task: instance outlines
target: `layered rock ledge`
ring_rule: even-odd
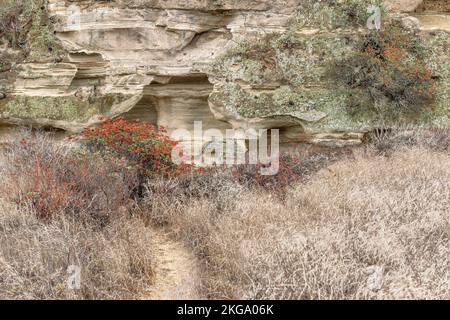
[[[284,143],[310,142],[331,145],[354,144],[360,142],[365,133],[379,125],[376,118],[369,114],[354,118],[346,115],[347,92],[324,77],[324,63],[344,56],[355,48],[356,39],[366,32],[364,25],[334,23],[341,18],[333,11],[319,10],[320,15],[311,17],[298,10],[309,1],[295,0],[248,0],[135,1],[117,0],[107,1],[79,0],[31,0],[32,3],[43,10],[50,36],[55,38],[51,41],[45,40],[45,46],[52,54],[37,55],[35,44],[26,58],[13,61],[0,75],[0,122],[9,125],[30,124],[37,127],[54,127],[70,132],[79,132],[83,127],[96,125],[106,116],[114,117],[121,115],[128,118],[145,120],[167,127],[170,131],[180,128],[193,129],[193,121],[203,121],[204,127],[224,130],[228,128],[279,128]],[[433,126],[448,126],[450,86],[449,9],[448,1],[411,1],[389,0],[385,2],[390,15],[402,22],[404,27],[416,29],[427,45],[429,64],[439,76],[438,98],[428,113],[417,116],[421,124]],[[232,58],[222,58],[244,43],[255,41],[269,34],[278,36],[291,35],[295,23],[295,36],[301,48],[293,57],[286,57],[285,73],[296,73],[298,83],[295,100],[290,98],[284,75],[270,74],[271,61],[263,61],[263,66]],[[1,51],[4,58],[20,54],[5,43]],[[260,109],[254,101],[268,97],[277,103],[263,103],[267,108]],[[283,59],[283,52],[277,52],[277,59]],[[366,1],[362,1],[361,9],[365,10]],[[261,78],[250,80],[249,75]]]

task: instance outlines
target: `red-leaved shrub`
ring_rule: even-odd
[[[92,129],[87,128],[83,131],[84,143],[90,151],[98,151],[108,156],[127,160],[143,169],[144,176],[148,176],[154,173],[174,174],[189,167],[185,165],[175,165],[171,156],[172,150],[177,143],[168,136],[164,127],[157,128],[150,123],[134,120],[129,120],[122,118],[108,119],[98,127]]]
[[[278,172],[273,175],[264,175],[261,173],[261,169],[268,166],[262,164],[250,165],[252,164],[237,165],[233,166],[231,170],[233,177],[241,184],[251,188],[261,188],[265,190],[273,192],[279,195],[282,195],[286,188],[300,181],[300,175],[295,168],[300,164],[300,160],[296,157],[286,154],[280,155]]]

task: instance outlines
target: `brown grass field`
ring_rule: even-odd
[[[297,170],[301,176],[298,182],[283,188],[282,195],[237,181],[227,169],[217,169],[200,176],[190,175],[171,178],[154,178],[145,183],[143,195],[137,200],[132,187],[136,180],[135,174],[92,156],[73,157],[74,147],[63,146],[42,134],[18,138],[2,150],[0,165],[2,183],[0,187],[0,299],[136,299],[145,297],[155,283],[158,251],[152,239],[155,230],[163,232],[181,244],[196,257],[200,271],[197,275],[202,297],[215,299],[449,299],[450,219],[450,136],[447,131],[405,131],[374,134],[366,145],[333,155],[331,150],[300,154]],[[66,284],[68,266],[74,264],[82,267],[82,290],[69,290]]]

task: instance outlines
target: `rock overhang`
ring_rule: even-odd
[[[304,54],[295,55],[297,66],[289,68],[289,63],[284,71],[299,72],[303,77],[298,77],[296,90],[286,90],[285,78],[271,75],[257,83],[246,78],[243,68],[254,77],[260,73],[259,66],[252,65],[246,66],[241,61],[225,67],[235,75],[231,80],[210,67],[243,41],[253,41],[269,34],[286,37],[296,9],[302,1],[191,1],[189,5],[175,1],[76,1],[48,0],[49,15],[54,22],[55,33],[66,52],[65,60],[57,63],[25,64],[19,67],[36,75],[36,79],[19,74],[9,91],[5,90],[9,97],[30,96],[58,96],[70,100],[72,96],[95,107],[98,113],[73,119],[73,112],[69,119],[42,118],[31,120],[29,114],[4,120],[12,123],[40,122],[76,131],[87,125],[95,125],[101,116],[116,116],[121,114],[146,119],[171,127],[180,122],[175,113],[193,121],[196,114],[208,115],[206,122],[225,128],[253,127],[280,128],[292,142],[292,132],[301,132],[297,140],[316,142],[322,134],[336,137],[357,136],[376,125],[371,118],[351,119],[344,114],[348,97],[342,88],[337,88],[322,77],[321,62],[337,55],[343,55],[352,48],[352,39],[358,36],[362,28],[353,26],[308,25],[296,30],[296,37],[304,42]],[[79,26],[67,25],[71,18],[68,5],[79,7]],[[262,101],[269,113],[248,109],[254,104],[255,96]],[[229,101],[232,96],[239,104],[239,96],[250,103],[230,109]],[[445,108],[447,93],[444,88],[440,93],[440,107]],[[321,49],[322,44],[329,58],[310,50]],[[312,66],[301,62],[304,58],[316,60]],[[156,100],[164,101],[165,107],[155,107]],[[435,54],[441,53],[449,55],[444,46]],[[168,84],[171,80],[181,81],[178,85]],[[417,11],[419,6],[400,11]],[[298,108],[290,109],[291,99]],[[440,120],[445,125],[445,116],[439,114]],[[413,6],[412,2],[402,1],[403,5]],[[440,72],[445,76],[446,71],[441,68]],[[282,52],[275,52],[283,59]],[[195,79],[202,79],[195,85]],[[141,114],[147,110],[147,117]],[[432,35],[430,42],[437,38]],[[331,15],[325,9],[324,14]],[[336,17],[335,22],[343,17]]]

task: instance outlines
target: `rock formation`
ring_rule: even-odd
[[[129,118],[146,120],[173,130],[179,128],[192,129],[194,121],[202,121],[205,128],[280,128],[282,142],[293,143],[303,141],[336,145],[359,143],[365,132],[379,125],[375,116],[348,116],[346,109],[349,102],[345,88],[335,86],[326,76],[325,64],[340,58],[355,49],[357,39],[366,33],[367,6],[371,1],[362,1],[350,14],[362,19],[349,22],[341,17],[338,11],[311,0],[185,0],[28,0],[27,10],[34,19],[22,22],[28,34],[12,37],[5,29],[0,34],[4,41],[0,54],[0,123],[11,125],[25,124],[40,127],[54,127],[70,132],[80,132],[83,127],[98,124],[105,117],[123,116]],[[449,125],[449,56],[450,6],[448,0],[385,0],[390,16],[402,22],[404,28],[415,29],[427,45],[427,59],[438,82],[437,98],[414,120],[429,125]],[[282,47],[256,49],[255,53],[259,60],[235,58],[231,54],[247,43],[262,41],[268,35],[276,35],[275,44]],[[282,49],[287,47],[293,34],[297,45],[295,53],[288,57]],[[273,56],[281,66],[282,75],[271,69]],[[23,45],[12,44],[19,37],[23,37]],[[292,82],[297,86],[292,97]],[[345,5],[356,1],[344,0]]]

